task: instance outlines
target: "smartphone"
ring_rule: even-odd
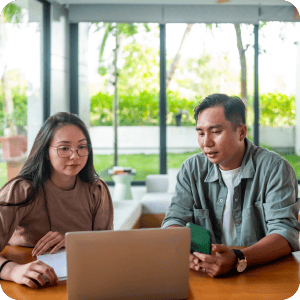
[[[186,227],[190,228],[191,234],[191,246],[190,253],[197,252],[208,254],[211,254],[211,235],[209,231],[208,230],[190,222],[186,224]]]

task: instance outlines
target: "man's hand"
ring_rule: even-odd
[[[64,236],[59,233],[60,232],[55,232],[49,231],[45,236],[40,239],[34,248],[32,252],[32,256],[42,255],[45,252],[50,248],[53,247],[53,248],[50,252],[50,254],[53,254],[57,252],[60,248],[65,247],[65,241]]]
[[[209,276],[214,277],[228,273],[234,266],[236,261],[236,256],[233,251],[232,251],[226,246],[222,244],[221,245],[217,244],[212,244],[212,254],[210,255],[205,254],[196,252],[190,255],[190,268],[199,271],[203,271],[205,268],[205,271]]]
[[[189,261],[189,265],[190,269],[192,269],[196,271],[199,271],[200,268],[199,263],[199,258],[194,255],[195,254],[190,254]]]
[[[53,268],[38,260],[33,262],[22,265],[17,264],[13,262],[11,262],[4,267],[1,273],[1,279],[13,281],[19,284],[23,284],[32,288],[37,288],[46,284],[44,276],[48,277],[49,284],[55,284],[58,282],[58,278]]]

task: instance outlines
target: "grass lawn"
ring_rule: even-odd
[[[133,155],[119,155],[119,165],[125,167],[131,167],[137,171],[134,177],[134,181],[144,181],[147,175],[152,174],[159,174],[159,155],[154,155],[137,154]],[[108,175],[108,169],[111,169],[113,165],[113,155],[94,155],[94,164],[96,171],[104,181],[112,181],[112,177]],[[194,154],[199,152],[197,150],[196,152],[178,153],[179,154],[169,153],[167,155],[167,168],[180,168],[181,164],[189,157]],[[291,164],[295,171],[297,179],[300,180],[300,157],[293,152],[277,152],[282,156]]]
[[[300,179],[300,157],[298,156],[293,152],[289,153],[290,152],[277,152],[286,159],[292,166],[296,174],[296,177],[299,181]]]
[[[118,164],[123,167],[130,167],[136,170],[136,173],[134,177],[134,181],[144,181],[147,175],[154,174],[159,174],[159,155],[153,154],[149,155],[141,154],[136,154],[132,155],[118,155]],[[106,181],[112,181],[112,177],[108,175],[108,170],[112,168],[113,164],[113,155],[94,155],[94,163],[95,169],[102,179]],[[179,168],[185,159],[198,152],[189,152],[185,153],[174,154],[170,153],[167,157],[167,162],[168,168]]]
[[[2,187],[7,181],[7,164],[5,162],[1,162],[3,163],[0,163],[0,187]]]
[[[119,155],[119,165],[125,167],[131,167],[137,171],[134,177],[134,181],[144,181],[147,175],[152,174],[159,174],[159,155],[154,154],[150,155],[140,154],[135,154],[131,155]],[[94,155],[94,163],[95,169],[102,179],[106,181],[112,181],[112,177],[108,175],[108,170],[112,168],[113,164],[113,155]],[[180,168],[181,164],[189,157],[194,154],[199,152],[197,151],[195,152],[180,153],[176,154],[172,153],[168,153],[167,158],[167,164],[168,168]],[[282,156],[291,164],[295,171],[297,179],[300,180],[300,157],[293,152],[277,152]],[[2,162],[4,163],[0,163],[0,188],[6,183],[7,179],[7,170],[6,163]]]

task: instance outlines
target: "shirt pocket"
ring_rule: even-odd
[[[209,210],[207,209],[198,209],[194,208],[194,222],[195,224],[204,228],[210,231],[212,239],[212,243],[215,243],[215,238],[213,229],[211,221],[209,215]]]
[[[265,223],[264,210],[261,202],[260,201],[252,203],[252,206],[243,209],[242,216],[242,238],[243,242],[242,245],[248,246],[253,244],[257,242],[266,235],[266,227]]]

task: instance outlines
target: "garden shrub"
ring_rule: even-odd
[[[137,95],[119,95],[119,126],[157,126],[159,123],[159,92],[151,91],[152,92],[144,91]],[[182,97],[176,92],[168,91],[167,96],[168,101],[167,108],[167,125],[176,125],[175,115],[181,111],[185,110],[188,113],[182,115],[182,120],[181,125],[186,126],[195,126],[194,116],[194,107],[199,103],[199,99],[189,100]],[[90,115],[91,126],[111,126],[113,123],[113,95],[108,95],[108,94],[99,92],[99,93],[91,97],[91,117]]]
[[[144,91],[137,95],[119,95],[119,126],[157,126],[159,123],[159,92],[155,91]],[[260,95],[260,124],[265,126],[278,127],[287,126],[295,124],[295,103],[294,96],[288,96],[278,93],[266,93]],[[175,117],[179,112],[185,111],[188,113],[182,115],[181,126],[195,126],[194,113],[194,108],[199,103],[202,98],[200,96],[193,99],[187,99],[182,97],[179,92],[167,91],[167,116],[166,121],[167,125],[176,125]],[[91,126],[111,126],[113,123],[113,95],[109,95],[104,93],[99,93],[91,97]],[[248,104],[247,124],[253,123],[253,97],[249,97]]]
[[[294,125],[295,123],[295,100],[294,96],[288,96],[283,94],[277,93],[268,93],[260,95],[260,113],[261,115],[259,120],[261,125],[273,127],[280,127]]]

